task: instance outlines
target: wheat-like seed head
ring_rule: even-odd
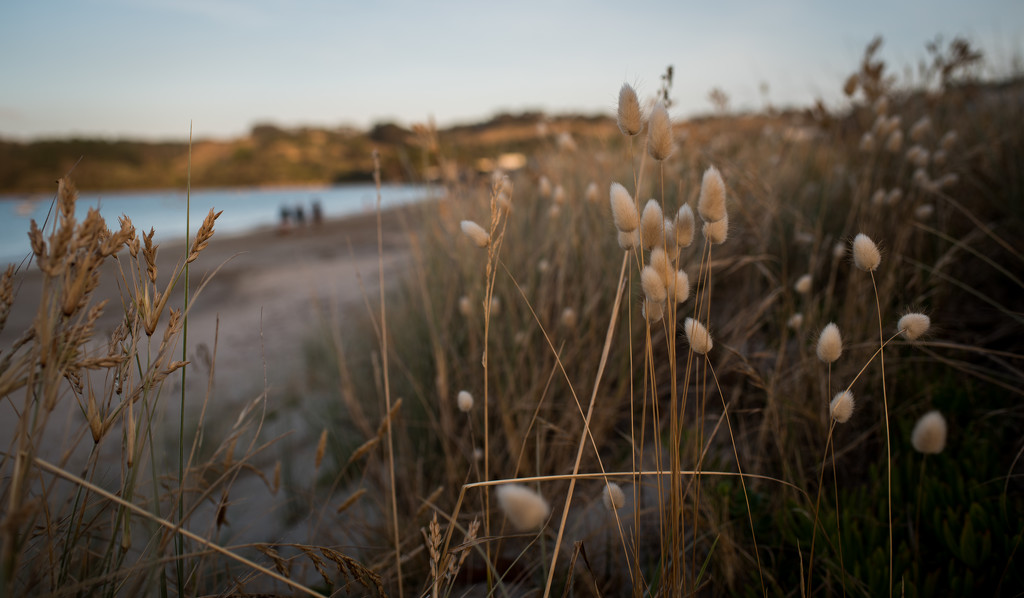
[[[915,450],[924,454],[936,454],[941,453],[945,446],[947,437],[947,422],[941,413],[935,409],[925,414],[916,422],[911,435],[911,442]]]

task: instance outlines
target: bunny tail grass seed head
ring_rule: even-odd
[[[830,402],[830,416],[839,423],[846,423],[852,415],[855,405],[854,397],[851,391],[847,390],[843,390],[836,394]]]
[[[912,341],[916,340],[926,333],[930,326],[930,318],[926,314],[913,312],[915,313],[908,313],[901,317],[898,323],[898,329],[906,339]]]
[[[724,182],[719,171],[714,166],[710,166],[704,173],[698,203],[698,211],[705,222],[716,222],[725,218],[727,214],[726,209],[726,191]]]
[[[803,325],[804,321],[804,317],[802,313],[794,313],[787,321],[787,327],[795,331],[799,330]]]
[[[642,246],[648,249],[661,245],[664,233],[664,222],[663,213],[660,205],[655,199],[649,199],[643,210],[640,224]]]
[[[690,293],[690,284],[688,276],[686,272],[682,270],[678,270],[669,284],[668,289],[670,296],[673,296],[677,303],[685,302],[688,298]]]
[[[650,267],[654,269],[661,277],[663,284],[667,284],[673,274],[673,271],[667,254],[661,246],[655,246],[651,251],[648,263]]]
[[[468,296],[463,295],[459,299],[458,303],[458,307],[459,313],[465,317],[470,316],[473,312],[473,304],[471,300]]]
[[[674,228],[676,236],[675,242],[679,248],[684,248],[689,247],[693,240],[694,234],[695,220],[693,211],[689,204],[683,204],[679,209],[677,213]]]
[[[641,315],[650,325],[661,321],[664,316],[665,308],[665,303],[654,302],[648,299],[645,299],[641,308]]]
[[[547,198],[551,196],[553,192],[552,185],[550,181],[547,176],[542,175],[538,182],[538,191],[539,195],[543,198]]]
[[[625,504],[625,495],[621,487],[617,484],[613,482],[608,482],[603,489],[601,498],[603,504],[607,510],[612,511],[622,508]]]
[[[709,242],[713,244],[722,244],[728,239],[728,214],[720,220],[713,222],[705,222],[702,228],[702,233]]]
[[[659,303],[665,302],[667,294],[665,281],[661,274],[656,271],[651,265],[646,265],[641,272],[641,285],[648,301]]]
[[[924,454],[937,454],[942,452],[946,444],[947,432],[947,422],[941,413],[935,409],[925,414],[916,422],[911,435],[911,442],[915,450]]]
[[[709,333],[704,325],[692,318],[686,318],[684,325],[684,330],[690,347],[695,353],[702,354],[707,354],[713,347],[713,342]]]
[[[816,351],[818,358],[823,362],[829,364],[838,360],[842,353],[842,340],[839,328],[835,323],[829,323],[824,327],[819,336]]]
[[[594,203],[596,203],[600,200],[599,193],[599,188],[596,182],[590,182],[586,188],[584,195],[587,201]]]
[[[617,123],[620,130],[624,135],[631,136],[635,136],[642,130],[643,122],[638,97],[634,88],[625,82],[620,89],[618,102]]]
[[[489,235],[485,229],[475,222],[470,220],[463,220],[460,224],[463,233],[471,239],[477,246],[482,248],[487,246],[489,243]]]
[[[500,507],[514,528],[520,531],[528,531],[537,529],[544,524],[550,512],[550,507],[544,498],[532,490],[520,484],[503,484],[496,489],[496,496]]]
[[[640,239],[639,230],[626,231],[619,231],[617,234],[618,243],[621,248],[626,250],[638,248]]]
[[[805,295],[811,292],[812,286],[812,276],[809,274],[805,274],[800,276],[794,285],[794,290],[801,295]]]
[[[563,327],[570,330],[575,328],[578,322],[578,315],[575,309],[569,307],[563,308],[560,318],[560,322]]]
[[[612,182],[610,188],[610,201],[614,223],[617,229],[622,232],[630,232],[636,230],[639,225],[640,219],[637,207],[630,193],[620,183]]]
[[[651,112],[648,124],[648,154],[656,160],[663,160],[671,155],[673,147],[672,125],[666,108],[663,102],[658,101]]]
[[[862,270],[871,272],[878,268],[881,258],[880,252],[875,244],[867,235],[860,233],[855,238],[852,245],[852,249],[855,265]]]
[[[469,412],[473,409],[474,403],[474,398],[467,390],[461,390],[457,396],[457,405],[460,411],[465,412]]]

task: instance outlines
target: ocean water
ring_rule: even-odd
[[[306,224],[311,222],[313,202],[319,202],[325,219],[338,218],[376,209],[377,193],[374,184],[353,184],[340,186],[259,188],[193,189],[190,195],[191,235],[195,234],[198,227],[211,208],[224,213],[216,220],[217,235],[238,235],[262,228],[279,226],[282,207],[292,211],[298,206],[302,206]],[[90,207],[97,207],[111,230],[118,229],[118,216],[128,215],[139,232],[156,228],[155,239],[164,241],[184,238],[186,225],[186,195],[183,189],[156,191],[114,192],[101,193],[80,192],[76,207],[76,216],[81,222]],[[44,195],[0,196],[0,265],[20,261],[31,253],[27,234],[32,218],[42,227],[44,222],[53,223],[53,215],[49,215],[56,194]],[[381,190],[382,208],[388,208],[438,197],[438,188],[422,185],[384,185]],[[45,227],[44,232],[48,238],[50,229]]]

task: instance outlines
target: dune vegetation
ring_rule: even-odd
[[[478,176],[464,152],[428,124],[415,129],[416,163],[442,175],[446,198],[410,209],[409,267],[339,319],[327,318],[307,350],[308,377],[333,399],[318,421],[323,427],[303,481],[252,464],[276,440],[264,433],[262,396],[209,436],[203,423],[209,398],[175,396],[168,382],[187,375],[187,306],[204,298],[186,270],[215,239],[216,213],[207,215],[178,269],[158,272],[151,240],[125,220],[113,231],[97,215],[75,222],[73,185],[62,179],[52,224],[30,231],[31,249],[46,288],[34,324],[0,354],[0,394],[15,419],[3,459],[1,584],[6,595],[59,595],[718,596],[864,596],[1013,595],[1024,589],[1024,464],[1024,245],[1024,84],[977,80],[978,55],[961,39],[933,49],[919,79],[901,83],[879,59],[877,39],[846,82],[844,107],[673,122],[671,75],[654,91],[609,80],[610,95],[618,87],[617,130],[587,134],[551,126],[539,131],[523,167]],[[243,478],[260,478],[265,492],[289,497],[291,516],[313,520],[310,541],[230,542],[231,486]],[[124,299],[119,306],[92,303],[102,263],[116,263]],[[0,328],[15,297],[19,274],[12,265],[0,282]],[[99,309],[124,310],[124,324],[101,339],[92,326]],[[185,402],[203,409],[186,423]]]

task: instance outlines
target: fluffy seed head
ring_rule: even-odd
[[[618,126],[624,135],[631,136],[635,136],[642,130],[643,122],[638,97],[634,88],[625,82],[620,89],[619,95],[617,119]]]
[[[473,306],[472,302],[468,296],[461,296],[458,303],[458,307],[460,314],[467,317],[472,314],[473,310]]]
[[[865,132],[862,136],[859,143],[859,148],[861,151],[866,153],[874,151],[876,147],[875,136],[870,132]]]
[[[887,193],[885,189],[879,187],[874,193],[871,198],[872,205],[877,206],[881,206],[885,204]]]
[[[728,214],[726,217],[714,222],[707,222],[703,225],[702,230],[703,235],[713,244],[722,244],[728,239]]]
[[[662,278],[663,284],[667,284],[668,280],[673,273],[673,271],[667,254],[661,246],[656,246],[650,251],[649,264]]]
[[[803,313],[794,313],[787,321],[787,327],[793,330],[799,330],[803,326],[804,318]]]
[[[620,247],[627,250],[637,248],[639,245],[640,236],[638,230],[634,230],[630,231],[619,231],[617,234],[617,239]]]
[[[908,313],[902,316],[898,322],[898,330],[902,333],[905,338],[912,341],[916,340],[927,332],[930,326],[930,318],[926,314],[913,312],[915,313]]]
[[[693,211],[689,204],[683,204],[678,210],[674,227],[676,237],[675,241],[678,247],[683,248],[687,247],[693,242],[695,220]]]
[[[500,313],[501,307],[501,303],[499,297],[493,295],[490,302],[490,316],[494,316]]]
[[[874,271],[879,266],[881,258],[880,253],[876,245],[867,235],[860,233],[855,238],[853,242],[852,249],[855,265],[859,268],[865,271]]]
[[[890,134],[886,143],[886,150],[891,153],[897,153],[901,150],[903,143],[903,135],[902,131],[897,129]]]
[[[811,290],[812,286],[812,276],[809,274],[804,274],[798,278],[794,285],[794,290],[798,293],[804,295],[808,294]]]
[[[471,411],[474,405],[474,398],[467,390],[461,390],[457,396],[457,405],[460,411],[465,412]]]
[[[668,249],[672,250],[676,249],[675,242],[676,236],[674,219],[665,217],[663,224],[663,231],[664,241]],[[673,251],[673,255],[677,255],[677,252]]]
[[[839,423],[846,423],[852,415],[855,404],[852,392],[847,389],[836,394],[830,402],[830,416]]]
[[[691,350],[699,354],[707,354],[713,347],[713,342],[711,337],[704,325],[692,318],[686,318],[684,325],[684,330]]]
[[[910,130],[910,137],[913,142],[921,142],[932,129],[932,121],[928,116],[924,116],[913,124]]]
[[[565,188],[561,185],[556,185],[553,190],[553,194],[552,198],[555,203],[561,204],[565,202],[566,196]]]
[[[948,153],[955,146],[958,136],[956,130],[951,130],[944,134],[940,142],[940,146],[944,151]]]
[[[665,305],[664,303],[654,302],[645,299],[643,303],[641,312],[643,317],[647,320],[649,324],[653,324],[659,321],[664,317]]]
[[[643,210],[640,225],[642,246],[647,249],[662,245],[664,230],[664,220],[662,210],[659,203],[653,199],[649,199]]]
[[[667,110],[663,102],[659,101],[654,107],[650,115],[648,126],[648,154],[656,160],[664,160],[671,154],[673,147],[673,140],[672,127]]]
[[[613,482],[608,482],[604,488],[602,495],[602,502],[606,509],[612,511],[621,508],[625,505],[625,496],[621,487],[617,484]]]
[[[619,231],[626,232],[634,231],[638,228],[640,219],[636,205],[631,195],[621,184],[613,182],[610,187],[610,200],[613,218],[616,227]]]
[[[536,529],[543,525],[550,512],[550,508],[546,500],[536,492],[520,484],[505,484],[499,486],[496,491],[496,496],[500,507],[514,528],[520,531],[528,531]]]
[[[482,248],[487,246],[489,242],[489,235],[485,229],[475,222],[470,220],[463,220],[460,224],[462,232],[472,240],[477,246]]]
[[[590,182],[587,187],[584,194],[586,199],[591,202],[595,203],[599,201],[599,188],[596,182]]]
[[[668,291],[670,296],[674,297],[676,302],[680,303],[684,302],[688,299],[690,291],[690,283],[686,272],[678,269],[669,285]]]
[[[641,272],[641,286],[649,302],[661,303],[665,301],[667,297],[666,284],[661,274],[654,269],[651,265],[646,265]]]
[[[901,189],[897,187],[890,190],[886,197],[885,203],[890,206],[898,203],[902,198],[903,194]]]
[[[919,220],[926,220],[930,218],[934,213],[934,206],[931,204],[923,204],[915,208],[914,213],[915,218]]]
[[[911,442],[915,450],[924,454],[938,454],[944,449],[947,436],[947,422],[939,411],[933,410],[923,415],[916,423],[912,431]]]
[[[833,247],[833,257],[836,259],[843,259],[846,255],[846,248],[845,244],[841,242],[837,242]]]
[[[576,310],[570,307],[566,307],[562,312],[560,318],[560,322],[562,326],[568,329],[572,329],[575,328],[578,322],[578,316]]]
[[[955,185],[959,180],[958,174],[950,172],[945,174],[936,181],[937,186],[941,189],[944,189]]]
[[[704,173],[698,203],[698,210],[704,222],[716,222],[726,218],[726,192],[725,185],[720,173],[715,167],[711,166]]]
[[[841,356],[842,350],[842,341],[840,331],[838,327],[835,323],[829,323],[824,327],[819,336],[816,350],[818,358],[825,363],[833,363]]]
[[[553,192],[551,183],[549,179],[545,176],[541,176],[538,182],[538,190],[539,194],[542,198],[546,198],[551,196]]]

